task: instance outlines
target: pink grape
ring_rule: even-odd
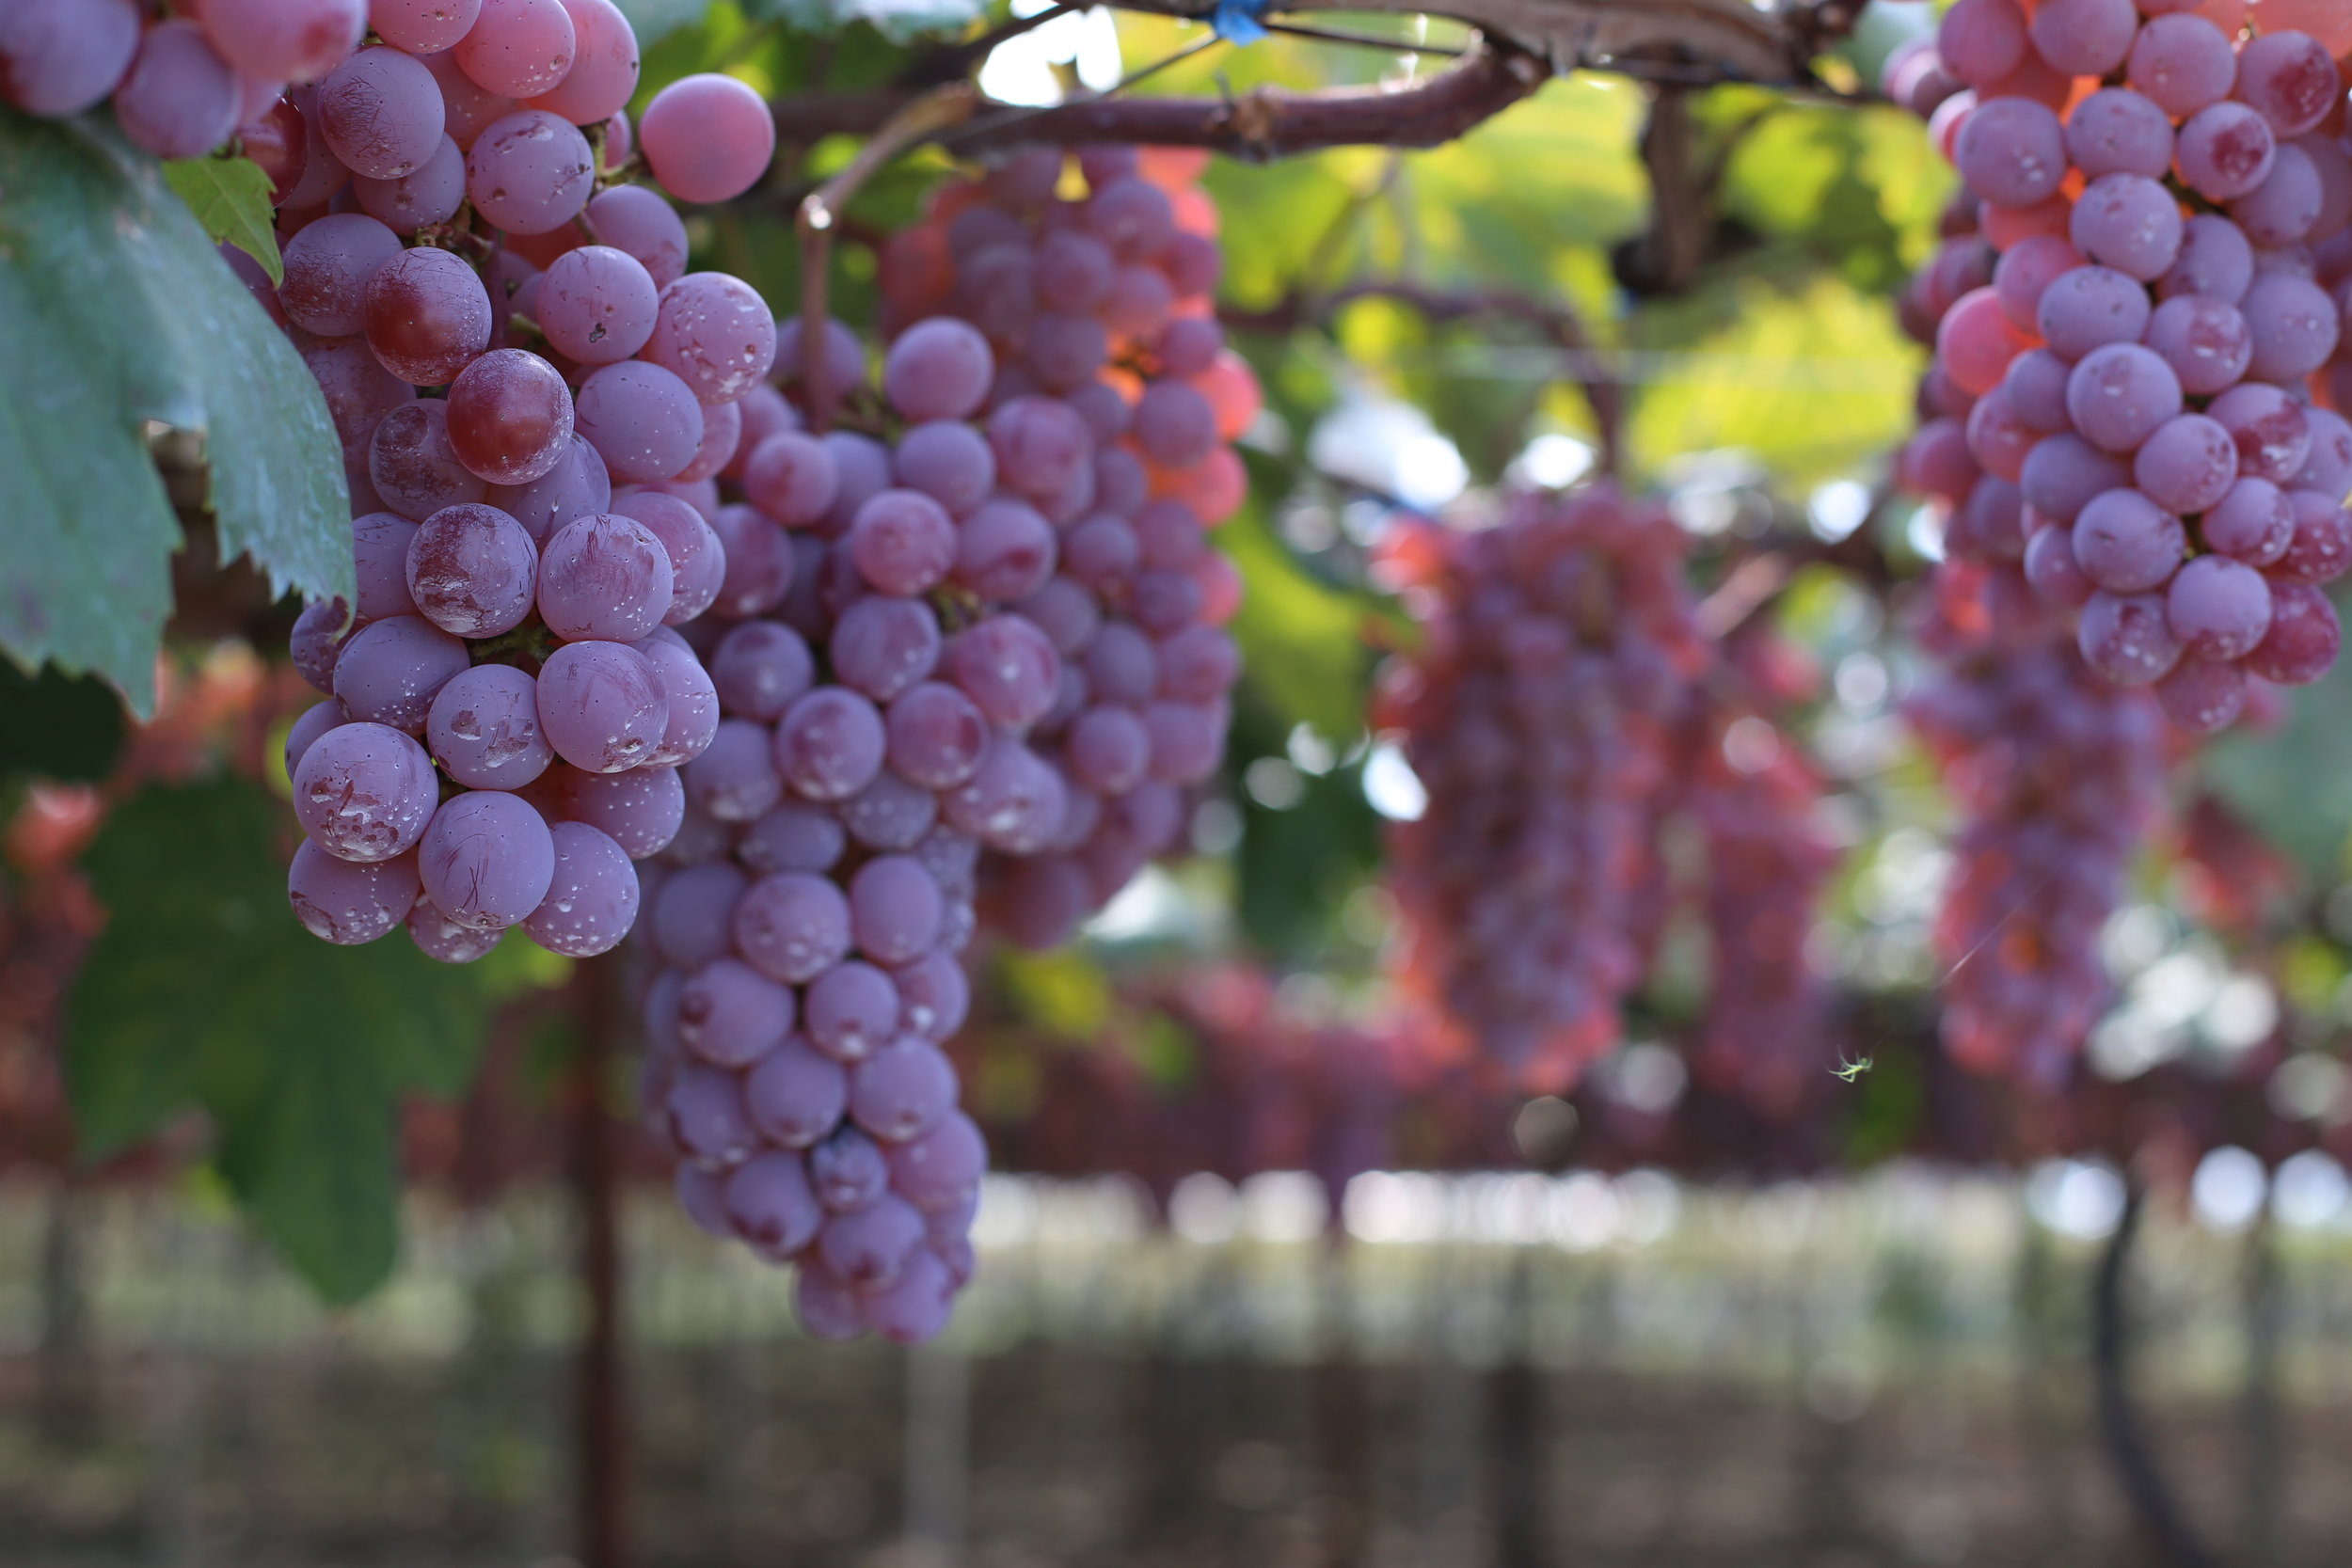
[[[489,485],[485,499],[513,516],[538,546],[558,528],[580,516],[616,509],[637,515],[628,504],[615,504],[605,464],[576,428],[556,464],[543,476],[519,486]]]
[[[884,854],[866,863],[849,881],[849,898],[853,942],[866,958],[886,966],[909,962],[930,951],[938,934],[944,901],[938,883],[919,862],[904,854]]]
[[[597,369],[580,385],[575,404],[575,425],[618,479],[653,483],[671,478],[691,462],[701,439],[704,417],[691,390],[674,372],[644,361],[628,360]]]
[[[1051,705],[1058,680],[1059,659],[1050,641],[1033,624],[1018,614],[1000,614],[959,633],[948,644],[943,665],[947,675],[993,723],[1017,731],[1036,722]]]
[[[520,924],[546,898],[555,872],[555,843],[544,819],[525,800],[503,791],[479,790],[455,796],[436,813],[419,847],[419,869],[424,893],[446,919],[469,929],[490,930]]]
[[[594,773],[612,773],[639,765],[657,747],[668,725],[667,703],[655,672],[644,656],[621,643],[605,640],[566,643],[548,657],[537,678],[541,729],[557,754],[574,766]]]
[[[1989,285],[1965,293],[1944,317],[1938,330],[1936,351],[1947,371],[1957,384],[1973,395],[1981,395],[1998,384],[2010,360],[2032,346],[2031,341],[2004,314],[1997,293]]]
[[[2312,491],[2291,490],[2284,492],[2296,523],[2289,547],[2270,569],[2273,578],[2313,585],[2332,582],[2352,567],[2352,520],[2331,498]]]
[[[774,740],[776,769],[791,787],[811,800],[838,800],[854,794],[870,781],[881,767],[887,743],[882,717],[869,699],[841,688],[826,686],[798,698],[777,724]]]
[[[416,172],[430,160],[443,139],[444,107],[440,91],[430,71],[410,55],[394,48],[376,46],[358,50],[318,84],[315,103],[320,130],[336,158],[360,178],[394,181]]]
[[[2295,515],[2283,492],[2268,480],[2255,477],[2238,478],[2225,495],[2203,516],[2199,527],[2205,545],[2213,550],[2260,568],[2271,564],[2286,552],[2295,535]]]
[[[674,585],[673,568],[660,541],[645,525],[628,516],[611,514],[575,519],[549,537],[538,565],[536,601],[541,616],[554,635],[571,641],[633,641],[654,630],[671,604]]]
[[[1955,146],[1954,162],[1970,191],[1984,200],[2007,207],[2029,207],[2053,194],[2067,171],[2067,150],[2058,118],[2042,104],[2020,98],[2002,98],[1980,103],[1963,123]]]
[[[849,900],[832,880],[805,873],[784,873],[766,877],[751,885],[735,907],[732,925],[736,948],[748,962],[771,977],[792,984],[806,984],[847,956],[851,942]]]
[[[556,350],[580,363],[599,365],[628,359],[644,348],[653,333],[659,306],[659,292],[645,267],[627,252],[606,245],[585,245],[558,257],[547,269],[535,304],[535,318]]]
[[[574,417],[573,398],[561,374],[547,360],[521,349],[500,349],[477,356],[452,381],[447,397],[447,428],[451,447],[467,468],[488,483],[519,486],[543,477],[568,454]]]
[[[2035,52],[2057,71],[2072,76],[2104,76],[2123,63],[2139,23],[2131,0],[2041,0],[2027,26]]]
[[[791,535],[752,507],[723,507],[710,523],[724,554],[724,571],[715,607],[720,613],[738,618],[760,614],[778,607],[791,589],[797,571]]]
[[[2342,628],[2334,608],[2322,591],[2305,584],[2283,582],[2273,585],[2272,624],[2262,643],[2242,661],[2248,672],[2281,685],[2309,685],[2333,665],[2342,644]]]
[[[848,837],[840,823],[824,808],[797,801],[783,801],[753,822],[737,840],[737,858],[757,872],[803,871],[820,872],[833,868],[846,850]]]
[[[2159,425],[2182,410],[2182,391],[2178,379],[2163,357],[2137,343],[2116,343],[2096,348],[2084,356],[2068,378],[2067,407],[2075,429],[2095,445],[2114,453],[2130,453]]]
[[[2256,111],[2280,138],[2296,136],[2314,130],[2344,97],[2343,84],[2328,50],[2304,32],[2268,31],[2245,44],[2237,55],[2234,95]]]
[[[883,388],[894,406],[910,420],[962,420],[977,412],[986,396],[996,367],[986,340],[967,323],[941,316],[914,324],[894,341],[884,359]]]
[[[839,616],[827,651],[834,679],[879,703],[887,703],[930,673],[939,657],[941,640],[937,618],[929,605],[911,599],[878,595],[859,599]]]
[[[312,841],[339,859],[360,863],[385,862],[415,847],[438,805],[437,779],[430,757],[411,736],[379,722],[342,723],[310,745],[293,778],[294,814]]]
[[[583,214],[602,245],[617,248],[633,257],[643,265],[658,289],[667,286],[685,274],[689,245],[682,220],[660,194],[644,185],[616,185],[589,199]]]
[[[2217,299],[2199,294],[2178,294],[2159,304],[2146,325],[2143,341],[2171,368],[2188,395],[2207,395],[2221,391],[2240,381],[2252,360],[2252,335],[2239,309]]]
[[[285,245],[284,279],[278,293],[288,318],[308,331],[330,338],[352,337],[364,330],[366,287],[378,270],[403,252],[400,241],[385,225],[362,214],[337,214],[313,220]]]
[[[775,150],[774,122],[766,103],[746,84],[723,75],[702,73],[683,77],[663,87],[643,112],[638,124],[638,141],[657,181],[677,199],[701,204],[729,201],[748,191],[764,175]]]
[[[756,1063],[745,1081],[746,1103],[752,1118],[765,1138],[785,1149],[799,1150],[811,1147],[833,1131],[847,1111],[849,1080],[839,1061],[827,1059],[799,1037],[790,1037]],[[842,964],[819,976],[808,994],[813,1008],[818,991],[832,976],[852,967]],[[813,1196],[809,1201],[811,1233],[816,1224],[816,1206]],[[795,1173],[803,1169],[797,1158],[790,1163]]]
[[[992,745],[973,777],[943,798],[943,812],[949,826],[1009,855],[1032,854],[1044,847],[1058,831],[1068,806],[1066,787],[1058,771],[1020,742],[1001,737]]]
[[[953,687],[937,681],[916,685],[891,703],[885,720],[888,763],[895,770],[922,786],[936,790],[951,789],[969,780],[986,753],[989,737],[988,720],[967,696]]]
[[[2217,202],[2230,200],[2253,191],[2266,179],[2275,161],[2276,142],[2270,127],[2255,111],[2239,103],[2225,101],[2200,110],[2178,130],[2174,161],[2180,177],[2200,195]]]
[[[2026,20],[2013,0],[1957,0],[1939,22],[1935,48],[1946,67],[1963,81],[1984,87],[2010,74],[2024,58],[2027,50]]]
[[[775,325],[763,299],[747,283],[720,272],[689,273],[660,291],[654,330],[643,349],[643,357],[675,372],[704,404],[722,404],[739,398],[761,382],[774,361],[777,344]]]
[[[2021,329],[2039,331],[2038,307],[2044,292],[2057,277],[2083,264],[2081,257],[2066,240],[2054,235],[2037,235],[2019,242],[2002,254],[1994,271],[1993,285],[2005,314]]]
[[[721,822],[738,823],[757,821],[777,805],[785,786],[773,762],[771,736],[763,725],[747,720],[728,718],[720,721],[707,747],[684,767],[684,782],[690,804]]]
[[[577,128],[545,110],[528,109],[514,112],[485,128],[467,152],[467,194],[486,219],[514,234],[531,236],[555,231],[580,214],[592,192],[595,176],[594,160],[585,138]]]
[[[2239,66],[2231,40],[2204,17],[2190,13],[2153,17],[2140,28],[2128,58],[2128,81],[2168,115],[2185,118],[2230,95]]]
[[[197,158],[225,141],[237,127],[242,99],[237,76],[195,23],[176,17],[147,27],[129,70],[114,90],[113,108],[124,134],[138,146],[163,159]]]
[[[131,0],[22,0],[0,13],[0,96],[28,115],[50,119],[72,118],[104,102],[129,69],[140,42],[141,8]]]
[[[2076,249],[2094,263],[2115,269],[2144,284],[2161,277],[2177,261],[2184,235],[2184,222],[2177,200],[2159,181],[2137,174],[2106,174],[2094,179],[2074,202],[2070,219],[2070,236]]]
[[[483,0],[477,23],[454,47],[455,61],[470,80],[487,91],[518,101],[552,91],[571,70],[579,42],[569,13],[558,0]]]
[[[521,924],[527,935],[541,947],[565,957],[590,958],[617,946],[635,924],[640,894],[638,876],[619,844],[602,831],[580,821],[562,821],[550,826],[555,863],[547,895]]]
[[[2241,230],[2227,218],[2214,214],[2199,214],[2186,220],[2179,257],[2156,285],[2159,297],[2168,300],[2183,294],[2201,294],[2233,305],[2241,300],[2254,278],[2252,247]]]
[[[519,789],[540,777],[554,759],[539,722],[535,679],[509,665],[481,664],[457,673],[439,689],[429,709],[426,736],[433,756],[455,782],[472,789]]]
[[[386,42],[413,55],[434,54],[455,46],[478,20],[483,0],[371,0],[367,8],[369,24]]]
[[[529,106],[553,113],[576,125],[588,125],[622,112],[635,91],[639,77],[639,54],[635,33],[625,14],[610,0],[562,0],[575,31],[573,61],[558,85],[530,100]]]
[[[887,1145],[903,1143],[921,1135],[954,1108],[958,1084],[954,1069],[936,1045],[909,1035],[893,1041],[859,1063],[850,1073],[849,1111],[858,1127]]]
[[[2211,555],[2185,562],[2172,579],[2166,595],[2168,627],[2188,654],[2203,658],[2225,661],[2238,659],[2253,650],[2267,633],[2272,610],[2271,591],[2261,571],[2226,556]]]
[[[2153,689],[2159,707],[2171,721],[2191,735],[2212,735],[2225,728],[2242,714],[2246,699],[2246,677],[2239,666],[2187,653]]]
[[[2247,382],[2222,392],[2207,406],[2207,414],[2231,431],[2238,445],[2242,472],[2283,484],[2295,475],[2309,458],[2312,433],[2299,404],[2277,388],[2258,382]]]
[[[2238,480],[2238,451],[2232,434],[2213,419],[2194,413],[2176,416],[2153,430],[2133,458],[2134,478],[2140,490],[2158,506],[2177,515],[2200,514],[2220,501]]]
[[[362,211],[401,233],[414,234],[419,230],[449,222],[465,199],[465,166],[463,150],[445,133],[424,162],[406,174],[389,179],[354,178],[353,191]]]
[[[691,505],[674,496],[654,490],[627,496],[612,503],[612,511],[639,521],[660,540],[673,570],[672,599],[660,617],[663,625],[675,626],[693,621],[715,603],[723,582],[726,565],[724,550],[715,531]]]
[[[2255,245],[2274,248],[2295,245],[2311,233],[2319,220],[2326,198],[2317,164],[2301,147],[2287,143],[2279,148],[2270,172],[2259,187],[2229,204],[2227,213]]]
[[[490,638],[518,626],[532,610],[533,578],[539,568],[538,553],[521,525],[498,508],[478,502],[442,508],[416,530],[405,553],[405,580],[419,613],[445,631],[462,638]]]
[[[2340,319],[2335,306],[2326,293],[2309,279],[2275,272],[2256,278],[2240,306],[2250,334],[2252,353],[2248,373],[2256,379],[2284,384],[2296,383],[2327,362],[2340,340]]]
[[[416,857],[412,854],[365,864],[339,860],[307,839],[295,848],[288,875],[289,901],[298,920],[314,937],[340,945],[358,945],[376,940],[399,926],[418,901],[419,881]]]
[[[378,722],[415,735],[423,733],[432,701],[443,684],[469,664],[464,643],[419,616],[400,615],[378,621],[358,630],[343,646],[335,664],[334,695],[342,701],[356,721]]]
[[[715,686],[692,648],[671,628],[661,626],[646,636],[627,644],[652,664],[666,704],[668,717],[661,736],[646,759],[647,767],[666,770],[700,755],[712,741],[721,715]]]
[[[985,502],[955,528],[955,580],[982,598],[1001,603],[1022,599],[1036,592],[1051,577],[1057,558],[1055,530],[1034,509],[1007,498]]]
[[[2170,671],[2181,656],[2181,647],[2166,624],[2163,596],[2152,594],[2121,595],[2102,591],[2094,593],[2082,609],[2078,628],[2078,644],[2085,660],[2096,673],[2122,687],[2152,685]]]

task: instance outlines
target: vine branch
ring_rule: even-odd
[[[1217,98],[1100,98],[1032,111],[981,100],[973,125],[954,139],[972,150],[1025,145],[1124,144],[1198,147],[1256,161],[1342,146],[1435,147],[1453,140],[1530,95],[1554,75],[1593,68],[1691,88],[1731,82],[1822,91],[1809,63],[1817,53],[1852,28],[1861,0],[1781,0],[1764,8],[1740,0],[1448,0],[1440,11],[1409,0],[1297,0],[1276,8],[1275,17],[1332,10],[1441,16],[1477,30],[1450,68],[1407,83],[1296,92],[1267,87]],[[972,69],[990,45],[1026,28],[1017,25],[929,57],[895,87],[865,91],[801,93],[771,104],[780,142],[806,145],[831,134],[875,134],[946,71]],[[1121,0],[1121,8],[1203,22],[1211,12],[1198,0]],[[1443,53],[1399,40],[1398,52]]]

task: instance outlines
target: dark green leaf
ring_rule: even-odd
[[[280,593],[349,594],[352,571],[340,451],[322,399],[289,341],[272,325],[157,168],[103,121],[43,122],[0,107],[0,341],[8,346],[9,373],[0,395],[0,464],[12,478],[13,500],[0,512],[0,556],[11,566],[0,600],[0,642],[29,667],[49,660],[114,680],[143,714],[152,704],[154,657],[169,602],[169,558],[182,536],[145,445],[150,421],[204,436],[223,559],[248,554]]]
[[[2352,834],[2352,730],[2342,720],[2352,698],[2352,665],[2341,661],[2318,682],[2289,692],[2289,721],[2270,734],[2239,728],[2208,744],[2201,760],[2204,775],[2221,800],[2325,884],[2341,875],[2347,836]]]
[[[148,789],[114,813],[86,861],[110,918],[72,995],[65,1067],[83,1149],[97,1158],[134,1143],[179,1109],[200,1106],[215,1124],[219,1169],[259,1227],[325,1297],[342,1303],[364,1294],[391,1269],[397,1245],[397,1115],[404,1095],[462,1088],[480,1045],[492,983],[479,972],[436,965],[399,934],[364,948],[337,948],[313,940],[288,912],[278,845],[282,808],[253,784],[230,780]]]
[[[121,750],[125,727],[120,701],[113,690],[93,678],[72,676],[51,665],[29,676],[10,662],[0,657],[0,774],[24,772],[63,781],[94,782],[109,774]]]
[[[164,179],[186,204],[211,239],[230,244],[256,260],[276,285],[283,282],[282,258],[275,236],[271,180],[251,158],[208,157],[167,162],[163,166]]]

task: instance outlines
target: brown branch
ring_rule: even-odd
[[[960,148],[975,150],[1029,144],[1068,145],[1120,144],[1200,147],[1255,161],[1343,146],[1374,145],[1416,148],[1442,146],[1536,90],[1551,73],[1542,60],[1520,50],[1483,42],[1452,68],[1404,86],[1343,88],[1301,94],[1263,87],[1228,99],[1113,97],[1030,112],[957,138]],[[876,131],[915,97],[901,88],[846,94],[801,94],[771,104],[780,142],[808,143],[831,134],[863,135]],[[979,112],[992,115],[1009,106],[982,103]]]
[[[1305,15],[1317,11],[1440,16],[1476,29],[1487,38],[1538,57],[1562,73],[1583,68],[1670,69],[1692,85],[1726,81],[1796,87],[1812,82],[1809,61],[1825,44],[1850,32],[1861,9],[1860,0],[1787,0],[1763,8],[1740,0],[1442,0],[1434,10],[1426,0],[1288,0],[1272,8],[1274,15]],[[1199,0],[1118,0],[1121,8],[1204,21],[1212,8]]]

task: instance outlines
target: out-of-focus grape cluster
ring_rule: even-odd
[[[1241,602],[1239,573],[1206,539],[1240,507],[1247,480],[1232,443],[1262,405],[1254,374],[1225,344],[1212,300],[1220,267],[1216,210],[1196,183],[1207,155],[1173,150],[1099,148],[1077,154],[1085,196],[1060,195],[1066,159],[1057,150],[1025,152],[980,180],[942,189],[922,222],[889,242],[882,267],[885,324],[894,328],[937,313],[962,319],[986,334],[997,367],[988,391],[988,434],[1000,457],[992,496],[984,479],[936,493],[963,521],[959,579],[975,592],[1010,602],[1045,633],[1060,658],[1057,690],[1030,736],[1037,754],[1059,776],[1071,808],[1052,843],[1012,861],[992,853],[982,872],[991,914],[1016,942],[1037,948],[1057,942],[1187,832],[1190,790],[1213,774],[1222,758],[1239,654],[1225,627]],[[900,450],[942,469],[955,461],[953,431],[916,428]]]
[[[1384,562],[1423,630],[1426,645],[1385,667],[1376,697],[1375,727],[1403,734],[1406,757],[1428,793],[1424,815],[1391,831],[1391,882],[1409,938],[1401,972],[1410,990],[1464,1029],[1479,1053],[1528,1086],[1556,1091],[1617,1041],[1620,1004],[1644,972],[1638,912],[1658,903],[1648,891],[1660,877],[1651,828],[1674,784],[1681,733],[1695,710],[1697,680],[1712,659],[1684,578],[1685,536],[1662,506],[1631,501],[1604,486],[1566,499],[1519,494],[1500,525],[1475,531],[1415,526],[1400,531]]]
[[[2112,683],[2153,687],[2167,716],[2192,735],[2231,724],[2265,682],[2305,684],[2333,664],[2342,631],[2322,586],[2352,568],[2352,426],[2336,410],[2352,391],[2352,349],[2341,328],[2352,270],[2352,155],[2345,150],[2344,86],[2334,56],[2352,47],[2352,29],[2326,8],[2258,8],[2250,29],[2244,0],[2188,5],[2075,0],[2026,11],[2012,0],[1962,0],[1944,14],[1938,35],[1889,62],[1887,90],[1920,114],[1964,182],[1940,248],[1905,294],[1904,325],[1937,354],[1921,393],[1922,427],[1901,455],[1902,482],[1948,508],[1945,547],[1958,561],[2021,564],[2036,594],[2071,615],[2083,658]]]
[[[2113,994],[2098,943],[2121,901],[2129,866],[2162,803],[2167,769],[2165,727],[2147,692],[2108,683],[2082,662],[2058,612],[2035,601],[2015,564],[1949,566],[1940,574],[1924,639],[1945,668],[1915,692],[1907,708],[1963,812],[1952,877],[1935,929],[1936,953],[1944,973],[1940,1028],[1945,1046],[1962,1066],[2047,1090],[2063,1085],[2086,1037]]]

